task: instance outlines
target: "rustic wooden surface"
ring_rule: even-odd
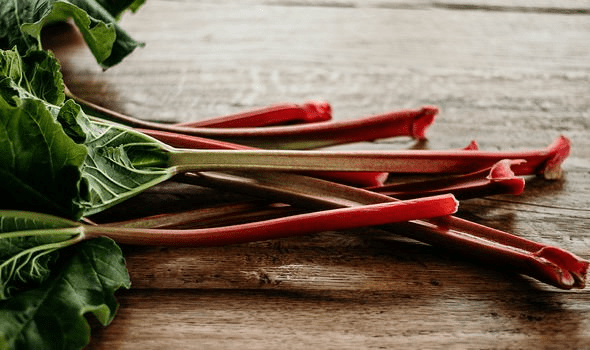
[[[329,100],[336,118],[343,119],[427,104],[439,105],[442,112],[429,131],[425,147],[436,149],[463,147],[475,138],[483,149],[516,149],[546,146],[561,133],[573,140],[573,152],[564,165],[565,178],[551,183],[533,177],[520,197],[500,196],[462,202],[459,216],[569,250],[590,259],[590,4],[586,1],[476,1],[344,1],[163,1],[149,0],[138,13],[124,16],[122,24],[135,38],[147,43],[118,66],[103,73],[71,31],[65,30],[50,42],[64,66],[64,76],[71,89],[82,97],[140,118],[164,121],[183,121],[220,115],[283,101]],[[91,349],[277,349],[348,349],[371,348],[465,349],[581,349],[590,347],[590,290],[562,291],[495,267],[481,265],[432,247],[374,230],[358,230],[350,232],[328,232],[306,237],[215,248],[125,248],[133,287],[116,293],[121,306],[115,321],[108,327],[93,325]],[[414,142],[406,138],[349,146],[360,149],[412,148]],[[184,201],[194,200],[195,205],[216,200],[216,195],[206,191],[193,197],[184,193]],[[144,206],[149,195],[128,205]]]

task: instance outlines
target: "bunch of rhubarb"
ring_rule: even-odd
[[[109,110],[75,96],[64,84],[57,59],[41,46],[40,33],[45,24],[72,19],[98,61],[105,69],[117,63],[142,44],[132,40],[115,22],[125,10],[137,10],[142,1],[41,1],[45,6],[34,7],[35,0],[19,2],[3,2],[0,6],[0,155],[0,348],[82,348],[89,340],[89,329],[83,314],[91,312],[105,325],[113,320],[117,307],[114,291],[131,285],[118,244],[192,246],[231,244],[370,226],[500,265],[562,289],[584,288],[589,262],[567,251],[454,217],[460,200],[497,194],[519,194],[524,190],[524,175],[539,175],[551,180],[562,176],[559,166],[569,153],[570,141],[563,135],[545,149],[512,151],[481,151],[474,143],[464,149],[442,150],[336,151],[324,149],[328,146],[393,137],[423,139],[438,110],[434,105],[341,121],[332,121],[330,104],[316,101],[300,104],[280,104],[233,115],[173,125],[149,122]],[[249,200],[179,212],[167,212],[112,223],[99,214],[108,209],[124,208],[128,199],[164,182],[175,182],[244,194]],[[406,183],[388,183],[391,174],[437,175],[437,179]]]

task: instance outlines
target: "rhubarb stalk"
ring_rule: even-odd
[[[176,126],[197,128],[198,127],[233,128],[275,126],[280,125],[302,123],[314,123],[327,121],[331,119],[331,107],[327,102],[319,101],[312,101],[301,105],[290,103],[283,103],[255,109],[245,112],[217,117],[196,121],[173,124]]]
[[[100,226],[84,226],[85,239],[100,236],[107,236],[122,244],[180,246],[189,246],[224,245],[287,237],[297,235],[301,235],[333,230],[339,230],[379,225],[395,222],[401,222],[421,218],[428,218],[449,215],[456,211],[458,203],[452,195],[442,195],[405,201],[401,201],[327,210],[237,225],[211,228],[179,230],[169,229],[152,229]]]
[[[255,150],[256,148],[227,142],[187,135],[157,130],[147,129],[136,129],[136,130],[152,137],[173,147],[188,149],[214,149],[237,150]],[[365,187],[374,186],[380,186],[384,184],[387,179],[389,174],[386,172],[336,172],[338,171],[322,172],[317,171],[315,172],[307,172],[307,175],[344,183]]]
[[[461,174],[477,171],[491,167],[502,159],[525,160],[525,162],[513,165],[513,170],[516,175],[542,174],[550,180],[561,176],[561,164],[570,152],[570,141],[564,136],[560,136],[548,148],[520,151],[443,150],[412,150],[390,151],[313,151],[271,150],[215,150],[211,151],[199,150],[174,150],[169,153],[169,164],[175,167],[177,172],[211,170],[235,170],[316,171],[359,171],[403,173],[442,174],[442,173]]]
[[[503,231],[491,228],[452,216],[448,216],[429,220],[414,220],[410,222],[384,226],[384,230],[412,238],[422,242],[441,247],[493,265],[506,267],[514,272],[534,277],[540,281],[562,289],[584,288],[590,262],[562,249],[528,240]],[[382,194],[294,174],[282,173],[235,173],[230,175],[208,172],[196,174],[187,174],[187,180],[206,186],[216,187],[268,198],[305,207],[318,209],[351,207],[378,203],[393,202],[397,200]]]
[[[522,193],[524,189],[525,182],[522,177],[516,177],[514,173],[511,169],[511,165],[517,165],[525,161],[522,160],[509,160],[505,159],[498,162],[490,168],[468,174],[434,179],[425,181],[418,181],[372,187],[366,189],[400,199],[404,199],[415,198],[446,193],[452,193],[459,199],[480,198],[486,196],[500,194],[507,194],[518,195]]]
[[[428,106],[417,109],[404,110],[378,115],[343,121],[330,121],[308,124],[245,128],[232,128],[190,127],[165,124],[141,120],[113,111],[77,97],[66,89],[66,94],[78,103],[118,122],[135,128],[152,129],[202,137],[220,140],[262,148],[273,149],[311,149],[347,143],[373,140],[397,136],[408,136],[420,139],[425,138],[425,130],[433,121],[438,111],[438,107]]]

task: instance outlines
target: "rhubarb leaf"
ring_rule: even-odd
[[[57,61],[52,55],[41,51],[31,51],[21,59],[17,50],[0,51],[0,137],[0,195],[0,208],[7,208],[43,212],[75,219],[101,211],[171,177],[173,173],[167,166],[167,156],[164,144],[152,138],[119,125],[91,120],[73,100],[63,101],[63,84]],[[38,75],[46,79],[37,79]]]
[[[117,2],[102,0],[98,1],[88,0],[5,0],[0,5],[0,48],[8,49],[17,46],[21,52],[26,52],[31,49],[41,50],[41,30],[45,25],[57,22],[63,22],[71,19],[79,29],[87,44],[99,64],[105,69],[118,63],[136,48],[143,45],[133,39],[123,30],[118,25],[116,19],[126,9],[136,10],[142,2],[129,0]]]
[[[11,101],[13,96],[17,96],[22,98],[31,97],[35,97],[53,105],[60,105],[65,101],[64,85],[60,68],[59,63],[50,52],[42,51],[31,51],[26,55],[21,57],[17,49],[0,51],[0,79],[4,79],[4,85],[0,87],[1,93],[7,103],[14,105],[15,103]]]
[[[162,144],[149,137],[121,126],[104,122],[92,121],[84,125],[88,139],[85,143],[89,152],[83,168],[84,176],[89,185],[89,201],[82,203],[85,207],[85,215],[91,215],[103,210],[129,198],[150,187],[171,178],[174,174],[174,170],[168,167],[168,153]]]
[[[32,51],[22,58],[16,49],[0,52],[0,208],[6,208],[45,212],[78,219],[82,214],[83,209],[80,203],[88,192],[81,174],[81,169],[87,154],[86,147],[77,143],[82,136],[78,135],[78,139],[67,136],[58,120],[67,120],[68,110],[74,108],[69,104],[64,104],[64,86],[57,61],[51,54],[41,51]],[[76,126],[70,126],[66,130],[72,133]]]
[[[15,211],[8,211],[0,210],[0,300],[7,299],[18,291],[38,286],[49,277],[51,267],[57,257],[56,250],[75,243],[82,237],[81,227],[78,223],[53,216],[36,213]]]
[[[87,155],[86,147],[75,143],[71,138],[66,135],[63,129],[41,100],[32,99],[16,100],[17,105],[13,107],[0,98],[0,208],[5,208],[40,211],[78,219],[82,214],[82,206],[79,204],[87,191],[81,176],[81,167]]]
[[[146,0],[115,0],[117,1],[109,0],[96,0],[102,7],[110,13],[113,17],[118,18],[126,11],[129,10],[133,12],[137,11],[143,4]]]
[[[90,327],[84,315],[91,312],[101,324],[106,325],[112,321],[119,306],[113,293],[121,287],[130,288],[130,282],[121,251],[114,241],[106,238],[97,238],[80,244],[70,251],[71,255],[64,256],[59,269],[52,278],[38,288],[25,291],[7,300],[0,302],[0,349],[80,349],[89,343]]]

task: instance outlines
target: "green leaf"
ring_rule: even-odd
[[[63,81],[59,63],[51,53],[46,51],[31,51],[22,58],[16,48],[12,50],[4,50],[0,51],[0,77],[2,77],[4,82],[4,87],[0,86],[0,93],[7,102],[10,103],[10,97],[17,96],[24,98],[32,96],[42,100],[50,104],[59,106],[64,103],[65,98]]]
[[[154,185],[171,178],[174,174],[173,170],[168,167],[168,153],[161,143],[151,138],[122,126],[105,122],[92,121],[84,127],[88,138],[85,144],[88,148],[88,156],[85,161],[83,170],[84,176],[89,185],[89,201],[84,203],[86,215],[91,215],[110,207],[129,198]]]
[[[143,4],[146,0],[95,0],[115,18],[119,18],[123,12],[129,10],[133,12],[137,11]]]
[[[78,104],[71,100],[63,101],[63,81],[59,73],[57,61],[53,56],[41,51],[31,51],[21,60],[17,50],[0,51],[0,195],[0,208],[7,208],[43,212],[75,219],[101,211],[171,177],[173,173],[167,164],[168,156],[164,144],[131,129],[116,124],[90,120]]]
[[[82,214],[83,207],[79,204],[86,193],[81,174],[81,168],[87,155],[87,150],[85,146],[77,144],[66,135],[62,127],[56,120],[43,101],[34,99],[17,100],[17,106],[11,106],[0,99],[0,208],[20,209],[45,212],[78,219]]]
[[[98,238],[77,245],[63,262],[62,267],[51,279],[38,288],[26,291],[0,303],[0,349],[80,349],[89,342],[90,328],[84,315],[91,312],[103,326],[109,324],[115,316],[118,305],[113,293],[121,287],[130,288],[130,282],[120,248],[111,240],[106,238]]]
[[[143,45],[130,37],[116,22],[116,17],[128,8],[136,10],[138,6],[138,1],[121,1],[121,4],[105,0],[98,1],[92,0],[5,0],[0,5],[0,39],[0,48],[8,49],[17,46],[21,52],[26,52],[31,49],[41,49],[40,38],[42,29],[45,25],[70,19],[76,24],[90,49],[99,64],[105,69],[118,63],[136,48]]]
[[[50,271],[50,266],[57,256],[56,251],[60,248],[76,243],[82,236],[81,227],[78,223],[52,216],[36,213],[0,210],[0,300],[6,299],[18,291],[40,285],[48,278]]]

